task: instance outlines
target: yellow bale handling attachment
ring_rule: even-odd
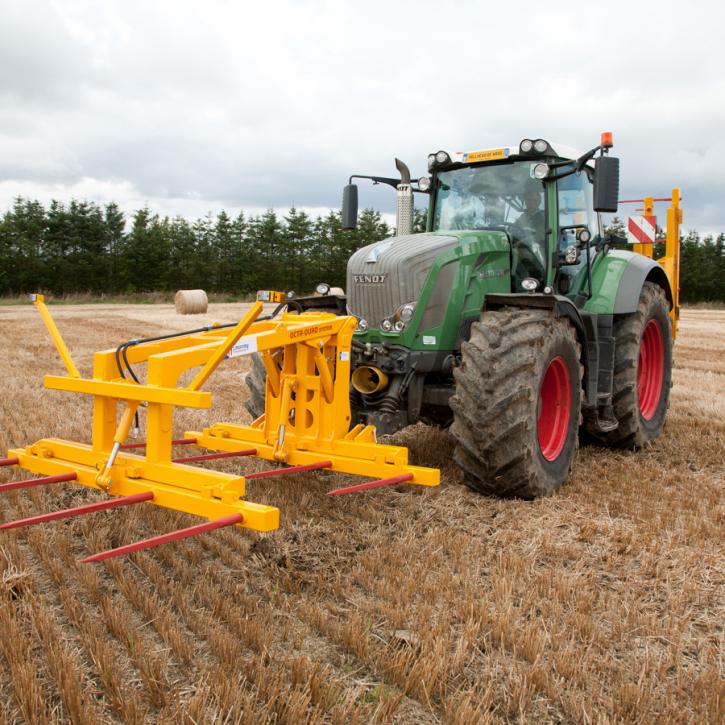
[[[257,301],[239,323],[126,343],[117,349],[95,353],[92,379],[82,378],[40,295],[32,298],[68,371],[68,376],[46,375],[45,388],[93,395],[92,445],[51,438],[39,440],[23,449],[10,450],[0,465],[17,465],[42,477],[2,484],[0,491],[70,481],[107,492],[108,500],[2,524],[0,528],[10,528],[143,502],[209,518],[209,522],[92,556],[82,561],[96,561],[229,525],[237,525],[259,531],[271,531],[279,526],[279,509],[244,500],[246,481],[269,476],[323,469],[371,477],[375,480],[328,493],[332,495],[403,482],[428,486],[439,484],[439,470],[408,465],[408,450],[403,447],[377,444],[374,426],[351,426],[349,395],[351,342],[356,319],[317,311],[259,319],[264,305]],[[211,408],[212,395],[201,388],[223,359],[260,352],[267,372],[265,414],[250,425],[229,422],[186,433],[184,439],[172,440],[174,407]],[[242,476],[191,466],[195,462],[253,455],[285,466]],[[126,443],[140,404],[146,404],[146,442]],[[174,458],[173,447],[193,443],[214,453]],[[184,387],[176,386],[183,373],[199,367],[192,381]],[[146,382],[141,384],[132,366],[146,363]]]

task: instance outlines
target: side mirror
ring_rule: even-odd
[[[358,187],[354,184],[347,184],[343,190],[343,195],[341,215],[342,219],[342,229],[349,230],[355,229],[357,225],[358,207]]]
[[[595,160],[595,168],[593,190],[593,203],[595,212],[615,213],[618,209],[619,183],[619,158],[607,156],[601,156]]]

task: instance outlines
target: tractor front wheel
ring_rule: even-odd
[[[456,391],[451,401],[454,418],[451,433],[456,443],[454,458],[463,473],[466,484],[480,493],[529,499],[554,492],[568,476],[577,448],[581,401],[582,366],[576,332],[569,322],[548,312],[509,308],[498,311],[488,311],[472,326],[470,340],[462,345],[462,365],[455,370]]]
[[[266,371],[260,352],[251,354],[251,366],[250,370],[245,377],[245,382],[248,389],[248,398],[244,405],[254,421],[263,414],[265,409]]]

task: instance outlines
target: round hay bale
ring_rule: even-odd
[[[178,290],[175,296],[175,307],[177,314],[183,315],[194,314],[202,314],[207,312],[208,306],[208,300],[206,292],[200,288],[193,290]]]

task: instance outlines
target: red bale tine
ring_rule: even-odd
[[[0,466],[9,466],[16,465],[19,463],[19,459],[16,457],[11,457],[9,458],[4,458],[0,459]]]
[[[151,491],[92,503],[26,518],[0,524],[0,529],[7,529],[18,528],[60,519],[73,517],[104,510],[120,507],[151,500],[155,497]]]
[[[171,459],[173,463],[185,463],[189,462],[213,460],[234,457],[256,455],[258,449],[252,448],[235,451],[225,452],[219,452],[194,456]]]
[[[138,449],[143,448],[147,446],[146,440],[141,442],[124,444],[121,446],[121,450],[125,450]],[[176,439],[171,441],[171,445],[191,445],[197,442],[197,438],[183,438],[181,439]]]
[[[81,559],[79,563],[86,563],[97,562],[154,547],[200,534],[243,522],[242,514],[237,513],[228,516],[172,532],[106,551]]]
[[[413,478],[413,474],[408,473],[388,478],[364,483],[344,488],[332,490],[327,493],[328,496],[333,496],[351,493],[395,484],[409,481]]]
[[[0,492],[50,484],[67,481],[72,481],[77,479],[77,473],[71,471],[71,473],[49,476],[38,478],[6,483],[0,485]]]
[[[321,462],[291,467],[266,470],[245,475],[246,480],[268,477],[297,473],[328,468],[332,466],[332,461],[321,461]]]

